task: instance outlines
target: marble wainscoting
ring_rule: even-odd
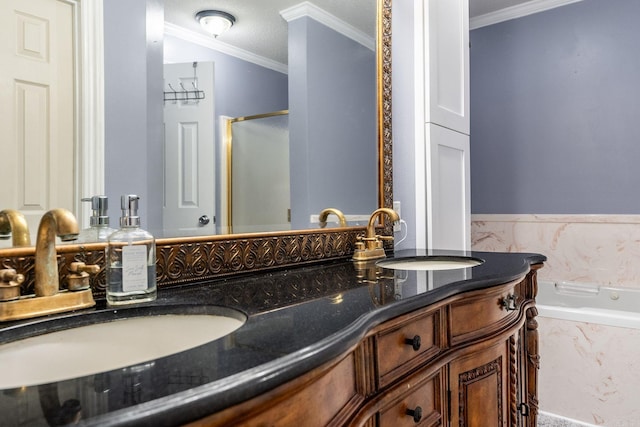
[[[563,422],[567,424],[542,424],[547,425],[629,427],[640,427],[640,408],[638,404],[638,393],[640,389],[640,362],[637,355],[640,350],[640,330],[549,318],[538,316],[540,338],[539,349],[541,357],[541,366],[539,376],[539,392],[540,410],[546,412],[546,419],[550,422]]]
[[[533,252],[544,254],[548,259],[544,268],[539,271],[539,280],[561,282],[585,283],[618,287],[640,288],[640,215],[472,215],[471,238],[473,250],[484,251]]]
[[[539,317],[541,367],[539,382],[540,417],[539,426],[549,427],[553,426],[572,427],[585,426],[640,427],[640,409],[638,405],[638,392],[640,388],[640,330],[550,318]],[[640,289],[640,216],[594,215],[579,216],[571,215],[473,215],[472,220],[472,249],[481,251],[534,252],[546,255],[548,259],[544,268],[538,271],[539,281],[581,283]]]

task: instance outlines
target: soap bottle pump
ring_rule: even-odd
[[[75,243],[106,242],[110,234],[111,234],[117,230],[109,227],[109,217],[107,213],[108,207],[108,198],[102,194],[88,198],[82,198],[81,201],[86,202],[91,202],[92,214],[90,218],[90,227],[81,231]]]
[[[106,273],[107,287],[106,292],[108,305],[121,305],[155,300],[157,295],[155,268],[155,239],[151,234],[140,228],[140,218],[138,214],[138,205],[139,195],[122,195],[121,200],[122,215],[120,219],[120,229],[109,236],[107,247],[107,264]]]

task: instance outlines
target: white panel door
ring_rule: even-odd
[[[427,210],[429,214],[427,220],[427,248],[442,249],[470,250],[470,185],[469,136],[434,124],[427,124],[425,133],[427,137]]]
[[[54,0],[1,0],[0,5],[0,96],[0,128],[2,132],[2,165],[0,169],[0,209],[19,209],[26,217],[30,228],[33,244],[39,221],[43,213],[50,209],[61,207],[74,211],[74,195],[75,98],[74,8],[69,2]]]
[[[425,102],[426,122],[432,122],[468,135],[470,131],[469,110],[469,33],[468,0],[432,0],[424,2],[424,38],[423,47],[424,51],[426,80],[425,91]]]
[[[214,65],[210,62],[203,62],[194,67],[194,63],[172,64],[164,64],[165,91],[169,91],[169,83],[175,90],[194,90],[194,85],[205,93],[205,98],[197,101],[166,101],[164,106],[165,152],[163,226],[165,236],[176,236],[210,234],[215,234],[215,165],[214,112]]]

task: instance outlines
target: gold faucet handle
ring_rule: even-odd
[[[0,269],[0,282],[5,282],[12,283],[12,282],[18,285],[24,282],[24,275],[17,273],[15,269]]]
[[[100,270],[100,266],[96,265],[88,265],[83,262],[72,262],[69,268],[71,272],[82,274],[82,273],[93,274],[97,274]]]
[[[394,239],[394,237],[392,236],[380,235],[376,235],[376,238],[380,240],[393,241]]]
[[[88,289],[90,288],[90,275],[96,275],[100,270],[100,266],[96,265],[87,265],[83,262],[72,262],[69,267],[69,270],[73,273],[68,275],[68,281],[67,286],[70,291],[78,291]]]
[[[20,285],[25,281],[24,275],[17,273],[15,269],[0,269],[0,301],[10,301],[18,299],[20,296],[21,289]]]

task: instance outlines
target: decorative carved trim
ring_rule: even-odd
[[[220,238],[205,237],[196,239],[158,239],[156,251],[156,274],[159,287],[207,281],[237,273],[262,271],[277,268],[283,268],[301,264],[349,257],[353,252],[357,235],[364,233],[362,228],[354,227],[328,233],[323,230],[312,230],[290,234],[275,233],[271,234],[227,236]],[[67,245],[58,247],[58,266],[61,286],[65,287],[66,278],[70,264],[75,261],[99,265],[102,269],[92,280],[94,299],[105,299],[106,280],[104,269],[106,264],[104,243],[90,245]],[[35,276],[34,249],[30,250],[14,250],[0,257],[0,268],[13,268],[25,275],[25,281],[22,286],[22,295],[33,294]]]
[[[358,393],[366,397],[374,394],[378,387],[376,383],[375,353],[375,345],[373,337],[368,337],[355,349],[356,379],[356,385]]]
[[[509,372],[510,380],[509,378],[510,391],[509,389],[510,397],[510,426],[517,426],[518,418],[518,383],[519,385],[518,376],[518,361],[517,356],[519,331],[509,338]]]
[[[503,413],[502,389],[502,356],[484,365],[463,373],[459,374],[459,426],[463,427],[467,425],[466,410],[467,406],[466,402],[467,390],[468,386],[477,381],[479,381],[491,376],[495,376],[497,383],[497,387],[498,393],[497,397],[499,425],[503,425],[502,415]]]
[[[533,307],[526,310],[526,333],[527,369],[528,384],[527,397],[527,401],[530,413],[528,422],[530,426],[536,426],[539,407],[539,403],[537,398],[538,382],[538,372],[540,365],[540,358],[538,345],[539,341],[538,324],[536,318],[538,314],[537,308]]]
[[[379,77],[378,82],[379,103],[378,110],[379,168],[379,207],[393,208],[393,173],[392,140],[392,65],[391,61],[392,55],[392,0],[378,0],[379,14],[378,29],[379,35],[377,48]],[[393,223],[385,221],[384,234],[393,236]],[[388,246],[392,244],[389,241]]]

